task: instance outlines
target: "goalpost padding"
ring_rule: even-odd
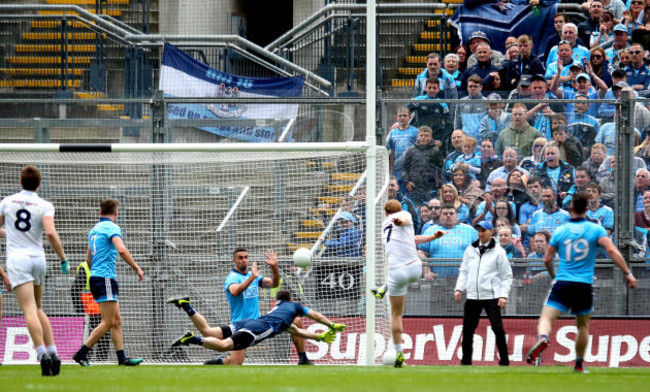
[[[294,269],[290,256],[298,246],[311,247],[337,212],[342,197],[354,189],[366,168],[365,145],[361,143],[342,143],[179,145],[175,144],[65,145],[1,145],[0,184],[3,197],[19,191],[19,172],[27,164],[34,164],[44,173],[39,195],[55,204],[55,223],[72,266],[70,275],[61,275],[56,256],[45,239],[49,264],[44,293],[44,310],[57,320],[55,334],[63,360],[69,362],[71,354],[81,345],[83,336],[78,320],[85,315],[75,313],[70,294],[75,268],[85,259],[88,232],[98,220],[100,200],[109,197],[118,199],[121,204],[117,223],[122,227],[125,243],[146,274],[142,283],[127,264],[118,259],[117,268],[126,355],[143,357],[147,363],[181,362],[200,363],[219,354],[199,347],[170,350],[169,344],[188,329],[195,330],[185,312],[164,302],[170,296],[189,295],[194,306],[213,327],[230,323],[230,314],[224,288],[225,277],[233,267],[232,251],[237,245],[248,248],[252,262],[257,261],[264,276],[271,276],[262,253],[269,248],[278,251],[283,287],[291,289],[297,299],[333,319],[348,325],[346,333],[331,347],[315,342],[306,344],[308,355],[319,364],[366,364],[360,353],[365,345],[365,257],[340,257],[337,249],[326,250],[306,272]],[[287,333],[248,350],[246,363],[270,364],[297,363],[297,356]],[[376,303],[375,356],[378,362],[390,341],[388,310],[385,301]],[[16,323],[21,313],[12,295],[4,295],[4,319],[0,331],[0,355],[19,329],[7,329],[6,319]],[[375,282],[385,282],[386,269],[378,226],[370,230],[357,221],[358,230],[375,232]],[[387,181],[388,158],[384,148],[378,147],[376,153],[377,181],[373,188],[377,193]],[[260,293],[260,310],[263,315],[271,307],[273,291],[264,289]],[[13,349],[13,358],[1,358],[4,363],[21,363],[30,344]],[[385,192],[376,202],[375,223],[381,225]],[[111,347],[109,361],[114,361]],[[335,229],[328,237],[336,237]]]

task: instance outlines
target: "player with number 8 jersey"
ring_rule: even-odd
[[[43,376],[55,376],[59,374],[61,361],[58,356],[49,319],[42,309],[41,301],[46,270],[46,261],[42,237],[45,232],[51,245],[61,260],[61,272],[67,274],[68,264],[61,241],[55,227],[54,220],[55,209],[51,203],[39,197],[37,193],[42,177],[40,170],[33,166],[26,166],[21,172],[20,180],[23,190],[0,201],[0,226],[5,225],[7,244],[7,271],[14,294],[24,314],[27,327],[35,347]]]

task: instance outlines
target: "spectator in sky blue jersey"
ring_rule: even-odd
[[[567,130],[569,134],[577,138],[581,143],[584,149],[583,154],[585,157],[589,156],[592,146],[595,142],[595,138],[600,129],[599,123],[595,116],[588,114],[589,109],[591,106],[588,101],[588,97],[579,93],[575,99],[581,102],[575,104],[575,111],[573,117],[569,121],[567,125]]]
[[[452,167],[457,158],[463,154],[463,145],[464,139],[466,135],[464,131],[459,129],[457,129],[452,132],[451,137],[451,142],[452,150],[446,157],[444,161],[443,174],[443,182],[452,182]]]
[[[587,216],[598,221],[599,224],[607,230],[608,235],[611,235],[614,229],[614,213],[612,209],[600,203],[600,198],[602,194],[602,189],[598,184],[591,182],[586,187],[586,193],[589,195],[588,204]]]
[[[273,250],[269,250],[263,254],[267,258],[263,261],[271,268],[271,277],[263,277],[258,268],[257,262],[253,262],[250,271],[248,270],[249,264],[249,253],[244,247],[238,247],[233,252],[233,268],[226,278],[224,287],[231,311],[231,323],[234,324],[247,319],[255,319],[260,317],[259,302],[259,293],[261,288],[274,288],[279,286],[280,280],[277,264],[277,253]],[[220,337],[218,329],[210,326],[204,317],[191,306],[189,296],[182,296],[169,299],[165,302],[173,304],[187,313],[195,327],[203,336]],[[245,358],[245,349],[234,349],[229,356],[223,356],[206,361],[205,365],[242,365]],[[304,348],[305,343],[301,337],[292,335],[292,339],[298,353],[300,365],[312,365],[307,357]],[[293,321],[297,328],[302,328],[302,323],[298,317]]]
[[[416,127],[409,125],[410,117],[410,112],[408,108],[404,107],[399,107],[396,115],[397,127],[391,130],[387,138],[387,147],[389,150],[389,163],[391,172],[397,179],[404,193],[406,189],[401,182],[402,165],[404,156],[409,147],[413,146],[417,140],[418,130]]]
[[[491,93],[487,98],[488,101],[487,106],[487,113],[481,119],[479,125],[479,134],[481,142],[487,139],[491,140],[494,144],[502,130],[506,129],[512,122],[511,114],[504,110],[505,104],[496,102],[502,98],[496,93]]]
[[[531,236],[540,231],[547,231],[553,235],[554,231],[565,223],[570,219],[570,214],[564,210],[560,209],[557,205],[555,191],[551,186],[543,188],[541,195],[542,205],[543,208],[533,213],[528,229],[528,235]]]
[[[547,84],[542,75],[533,75],[531,79],[531,85],[530,89],[531,93],[530,100],[543,100],[543,102],[527,104],[528,110],[526,118],[532,126],[540,132],[542,137],[544,137],[548,140],[552,138],[550,119],[556,114],[564,111],[563,105],[555,103],[556,97],[548,91]],[[524,157],[530,153],[522,152],[518,149]],[[514,115],[513,120],[514,123]]]
[[[555,191],[561,200],[565,198],[568,191],[574,183],[575,174],[574,167],[565,162],[560,160],[559,148],[553,144],[549,143],[544,150],[544,155],[545,161],[534,169],[531,174],[540,177],[544,186],[551,186]]]
[[[578,166],[575,170],[575,182],[567,192],[567,195],[562,202],[562,209],[568,210],[570,205],[570,201],[573,195],[577,193],[587,191],[587,185],[593,181],[587,168],[583,166]]]
[[[544,261],[551,278],[555,280],[542,310],[537,329],[538,340],[527,355],[527,362],[532,365],[539,356],[551,343],[549,338],[553,324],[563,312],[570,312],[576,316],[577,334],[575,346],[576,358],[575,371],[581,373],[585,372],[583,360],[589,340],[589,321],[593,308],[593,287],[597,247],[602,245],[613,261],[623,272],[630,288],[636,287],[636,280],[622,255],[614,245],[603,227],[587,220],[586,215],[589,196],[583,193],[575,194],[571,206],[571,220],[553,234]],[[558,252],[560,259],[556,274],[552,257]]]
[[[477,230],[468,225],[458,222],[456,208],[450,204],[444,204],[441,210],[440,225],[431,227],[423,235],[434,235],[439,229],[446,234],[438,240],[419,245],[419,254],[421,258],[431,258],[433,266],[423,265],[423,275],[425,279],[432,280],[436,277],[443,278],[457,276],[458,272],[458,266],[436,266],[436,259],[443,258],[451,258],[462,259],[465,249],[478,239],[478,235]]]
[[[414,85],[413,98],[425,95],[426,82],[429,78],[436,77],[439,81],[439,87],[438,98],[445,99],[458,99],[458,95],[457,86],[459,85],[451,75],[443,68],[441,68],[442,64],[440,56],[438,53],[431,53],[427,56],[426,69],[417,76]]]
[[[552,64],[556,63],[561,42],[566,41],[571,45],[572,57],[574,61],[579,62],[584,58],[589,58],[590,52],[586,47],[578,43],[578,29],[576,25],[572,23],[567,23],[562,26],[561,41],[554,47],[553,47],[548,55],[546,62],[546,68],[548,69]]]
[[[468,224],[471,220],[470,212],[468,207],[460,201],[459,197],[458,192],[455,186],[451,184],[444,184],[440,190],[440,200],[443,205],[445,204],[452,205],[456,208],[457,214],[457,219],[459,222]]]
[[[183,345],[198,345],[208,349],[222,352],[229,351],[243,351],[247,348],[258,344],[264,340],[271,338],[285,331],[299,338],[325,342],[330,345],[335,339],[336,333],[344,331],[346,327],[344,324],[336,324],[318,312],[302,305],[291,301],[291,293],[286,290],[280,290],[276,295],[276,301],[272,309],[264,316],[253,319],[244,319],[222,327],[211,328],[209,336],[196,336],[193,332],[189,331],[172,343],[172,347]],[[294,320],[299,316],[304,316],[328,327],[328,330],[319,334],[311,332],[296,326]]]
[[[647,90],[650,85],[650,69],[646,66],[644,58],[645,52],[643,46],[639,43],[634,43],[630,46],[629,50],[631,57],[630,62],[625,69],[627,77],[627,83],[636,91],[640,92],[644,90]]]
[[[456,105],[454,120],[454,129],[462,129],[468,137],[472,137],[481,141],[480,130],[480,123],[482,119],[487,113],[487,108],[485,104],[486,99],[482,94],[483,87],[481,78],[477,75],[471,75],[467,81],[467,95],[460,100],[467,101]]]
[[[507,190],[506,179],[500,178],[500,177],[493,180],[492,185],[489,192],[484,193],[482,196],[483,201],[478,204],[472,223],[475,225],[483,220],[492,221],[495,211],[496,201],[506,197]],[[512,201],[508,201],[513,211],[516,211],[516,206]]]
[[[465,168],[473,179],[477,179],[477,176],[481,174],[482,166],[481,155],[477,151],[477,141],[474,137],[468,136],[464,138],[463,147],[463,154],[457,158],[452,166],[452,173],[457,168]]]
[[[78,351],[73,355],[73,359],[82,366],[90,366],[87,356],[90,349],[110,330],[119,365],[128,366],[137,366],[142,362],[142,358],[127,358],[124,351],[122,327],[119,304],[117,299],[118,291],[118,285],[116,279],[116,258],[118,254],[136,273],[140,282],[144,279],[144,272],[135,261],[122,241],[122,229],[115,224],[118,214],[119,201],[112,199],[103,199],[100,204],[100,220],[91,230],[88,235],[88,246],[86,261],[91,265],[89,285],[95,301],[99,304],[101,315],[101,323],[93,331]]]

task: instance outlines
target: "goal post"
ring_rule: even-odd
[[[388,304],[384,301],[375,303],[373,323],[367,323],[370,306],[366,306],[367,274],[380,284],[388,277],[380,231],[388,177],[388,157],[385,147],[372,147],[373,160],[366,159],[368,144],[361,142],[311,143],[147,144],[78,145],[70,144],[0,144],[0,185],[3,197],[19,191],[19,172],[30,163],[42,170],[43,178],[39,194],[54,204],[56,226],[72,265],[70,274],[61,276],[53,249],[45,241],[48,266],[43,299],[44,310],[52,316],[56,339],[63,360],[67,362],[82,343],[88,317],[74,308],[70,291],[78,264],[85,259],[88,232],[98,219],[100,200],[109,197],[121,201],[117,223],[122,229],[125,243],[146,274],[141,283],[127,264],[118,259],[117,269],[126,354],[143,357],[147,363],[201,363],[220,354],[198,347],[169,348],[169,344],[188,329],[197,331],[186,314],[164,300],[172,296],[189,295],[194,307],[213,327],[231,323],[224,285],[225,277],[233,267],[232,252],[237,246],[247,247],[252,262],[258,262],[263,276],[271,276],[263,254],[268,248],[278,251],[282,287],[290,289],[298,301],[349,327],[331,347],[321,342],[306,342],[307,355],[317,364],[366,364],[366,336],[376,343],[372,355],[377,364],[390,344]],[[248,349],[246,363],[265,364],[297,363],[296,352],[287,333]],[[0,333],[6,347],[3,353],[34,353],[31,344],[19,344],[22,314],[13,297],[5,295]],[[297,247],[311,248],[324,237],[312,264],[306,271],[294,267],[291,256]],[[369,161],[374,170],[374,208],[365,209],[366,176]],[[263,315],[272,305],[275,290],[260,289],[260,310]],[[0,358],[3,363],[31,363],[23,354]],[[302,318],[306,328],[317,332],[322,327]],[[374,255],[364,255],[364,244],[371,241]],[[367,260],[375,258],[374,267],[369,270]],[[114,362],[112,344],[107,361]],[[0,263],[4,266],[5,252]]]

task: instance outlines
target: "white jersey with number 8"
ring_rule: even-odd
[[[5,222],[7,250],[7,257],[10,258],[14,254],[34,256],[44,256],[43,241],[43,226],[42,222],[44,217],[49,216],[54,217],[55,210],[53,205],[49,202],[39,197],[35,192],[24,190],[20,192],[4,198],[0,204],[0,215],[4,216]]]
[[[408,264],[419,259],[415,242],[415,235],[414,226],[409,212],[405,211],[400,211],[390,215],[382,222],[382,236],[385,246],[389,269],[397,268]],[[405,223],[401,226],[397,226],[393,221],[396,217]]]

